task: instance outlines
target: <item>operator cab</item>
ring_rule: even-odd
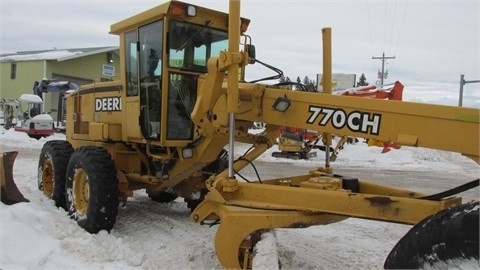
[[[190,116],[193,110],[197,96],[197,80],[200,75],[207,73],[207,62],[210,57],[215,57],[228,48],[228,14],[207,9],[176,1],[171,1],[111,26],[111,33],[120,34],[125,71],[122,75],[126,88],[126,116],[139,124],[139,132],[142,139],[149,141],[154,145],[169,146],[184,146],[194,139],[194,127]],[[134,132],[127,130],[127,137],[135,138]]]

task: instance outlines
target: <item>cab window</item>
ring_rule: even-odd
[[[169,29],[169,66],[186,70],[205,73],[207,72],[207,61],[210,57],[219,56],[220,52],[226,50],[228,46],[228,32],[222,31],[208,27],[208,22],[203,25],[199,25],[185,22],[171,21]]]

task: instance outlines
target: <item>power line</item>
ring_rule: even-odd
[[[393,48],[390,48],[394,46],[393,37],[396,32],[395,29],[396,22],[397,8],[397,0],[395,0],[394,6],[393,8],[393,12],[391,25],[390,30],[390,38],[388,44],[390,49],[390,50]]]
[[[386,38],[387,22],[387,17],[388,5],[388,1],[385,2],[384,20],[384,25],[383,42],[383,50],[385,50]]]
[[[397,52],[398,46],[400,42],[403,28],[408,7],[408,0],[406,0],[400,22],[400,26],[398,31],[397,34],[396,42],[394,42],[394,45],[393,52]],[[395,61],[393,61],[392,64],[391,68],[392,70],[395,63]]]

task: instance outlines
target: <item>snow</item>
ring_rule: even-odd
[[[16,132],[13,128],[6,130],[0,125],[0,151],[2,146],[8,146],[10,145],[15,147],[13,148],[21,148],[15,150],[20,152],[24,149],[35,149],[40,150],[43,146],[46,141],[55,140],[65,140],[65,134],[54,134],[46,138],[44,137],[40,138],[39,140],[31,138],[24,132]]]
[[[31,94],[22,94],[19,99],[20,101],[30,103],[43,104],[43,100],[37,95]]]
[[[111,233],[103,231],[94,235],[87,233],[72,220],[68,218],[64,210],[58,208],[38,190],[36,173],[39,151],[47,140],[65,140],[65,135],[57,134],[38,140],[30,138],[24,133],[3,129],[0,125],[0,152],[19,151],[14,167],[14,178],[22,194],[31,201],[8,206],[0,204],[0,269],[197,269],[221,269],[214,250],[215,227],[201,226],[189,220],[190,212],[181,198],[166,205],[149,200],[144,191],[134,191],[134,198],[129,198],[126,207],[120,209],[117,221]],[[338,223],[301,229],[279,229],[263,235],[256,248],[257,255],[253,263],[254,269],[277,269],[276,260],[280,261],[281,269],[382,269],[384,260],[397,241],[409,230],[412,226],[351,218]],[[352,145],[346,145],[332,165],[336,168],[346,167],[361,172],[400,172],[411,171],[418,173],[438,171],[440,176],[451,177],[445,181],[435,178],[425,179],[424,192],[436,192],[478,177],[480,171],[478,165],[460,154],[420,148],[405,147],[382,154],[379,147],[367,147],[365,143],[360,142]],[[312,168],[320,166],[323,159],[321,153],[316,158],[309,160],[289,160],[273,158],[271,154],[275,147],[259,157],[259,162],[267,163],[272,176],[284,170],[301,169],[305,172]],[[438,265],[440,269],[479,269],[478,261],[472,260]],[[248,148],[241,144],[235,146],[235,153],[241,154]],[[478,199],[478,189],[467,194],[467,199]],[[403,178],[398,184],[410,187],[414,184]],[[438,190],[438,185],[445,185]]]
[[[278,255],[278,251],[276,245],[276,237],[274,231],[269,231],[262,234],[261,240],[256,244],[255,249],[255,259],[253,260],[252,267],[253,269],[276,270],[280,269],[277,262],[279,261]]]
[[[52,121],[53,123],[53,117],[50,115],[46,113],[42,113],[44,114],[39,114],[33,117],[32,120],[37,120],[48,121]]]
[[[44,60],[53,60],[61,58],[70,57],[81,54],[83,53],[80,51],[75,52],[71,52],[67,50],[55,50],[57,51],[52,51],[40,53],[24,54],[7,55],[2,57],[0,57],[0,61],[23,61]]]

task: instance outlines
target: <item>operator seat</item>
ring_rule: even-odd
[[[38,108],[34,107],[33,106],[30,110],[30,117],[32,118],[37,115],[39,114]]]

